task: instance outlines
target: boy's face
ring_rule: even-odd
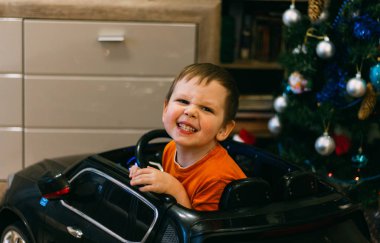
[[[221,141],[227,138],[234,126],[234,121],[224,124],[227,90],[221,85],[217,81],[213,81],[208,84],[198,83],[198,77],[195,77],[188,81],[184,79],[179,80],[175,87],[170,100],[165,103],[163,114],[163,122],[166,130],[171,137],[176,141],[177,145],[188,147],[203,147],[206,149],[210,149],[214,147],[217,141]]]

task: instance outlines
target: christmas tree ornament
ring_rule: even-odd
[[[349,149],[351,148],[351,141],[349,137],[343,134],[334,134],[333,137],[334,141],[336,145],[335,152],[337,156],[340,156],[344,154],[348,153]]]
[[[367,14],[363,14],[365,15],[361,15],[355,16],[354,20],[353,29],[354,36],[358,39],[363,40],[368,40],[373,36],[380,32],[380,26],[379,22],[374,19],[373,19]]]
[[[349,8],[350,6],[348,5],[352,4],[352,0],[344,0],[339,10],[338,9],[338,13],[335,18],[333,22],[332,26],[335,30],[336,26],[337,26],[341,24],[341,23],[344,19],[344,14],[345,10]]]
[[[361,146],[358,150],[358,154],[354,155],[351,160],[352,160],[352,166],[356,168],[362,168],[366,166],[368,162],[368,158],[362,153],[362,148]]]
[[[309,19],[313,22],[317,21],[319,19],[324,8],[324,0],[308,0],[308,13]]]
[[[379,92],[380,90],[380,63],[377,63],[377,64],[371,67],[369,75],[370,81],[375,89],[375,90]],[[379,56],[378,61],[380,61],[380,57]]]
[[[287,103],[287,97],[284,95],[280,96],[278,96],[274,101],[274,108],[276,112],[281,113],[285,110],[288,104]]]
[[[315,143],[315,149],[320,155],[327,156],[331,154],[335,149],[336,146],[333,138],[329,136],[327,132],[324,132],[323,135],[318,138]]]
[[[347,82],[346,89],[347,93],[352,97],[356,98],[361,97],[365,94],[366,90],[366,82],[361,78],[361,74],[359,71],[356,75],[356,77],[352,78]]]
[[[348,101],[346,91],[347,75],[345,71],[336,63],[328,63],[324,69],[324,75],[326,79],[324,86],[316,93],[316,97],[317,101],[322,103],[326,102],[330,102],[334,106],[340,108],[346,106]]]
[[[335,55],[335,47],[333,43],[331,42],[327,36],[325,36],[324,39],[317,44],[316,51],[317,55],[322,59],[328,59]]]
[[[278,116],[276,115],[272,117],[268,122],[268,128],[271,133],[276,135],[280,133],[281,129],[281,124]]]
[[[307,54],[307,50],[305,45],[303,44],[304,45],[299,45],[293,49],[292,53],[296,55],[301,54],[299,53]]]
[[[304,78],[302,74],[296,71],[289,76],[288,81],[289,86],[291,91],[295,94],[300,94],[306,91],[310,91],[311,89],[311,84],[308,80]]]
[[[285,25],[289,27],[294,24],[300,21],[301,19],[301,14],[295,7],[295,2],[294,0],[290,6],[290,8],[285,11],[282,16],[282,20]]]
[[[365,95],[361,104],[360,108],[358,112],[358,117],[360,120],[364,120],[366,119],[373,113],[377,100],[376,94],[373,87],[371,83],[368,83],[367,86],[366,90]]]

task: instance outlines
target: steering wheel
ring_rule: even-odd
[[[136,160],[137,163],[140,168],[144,168],[148,166],[149,162],[145,154],[144,153],[146,147],[151,140],[158,138],[171,138],[164,129],[157,129],[148,132],[141,136],[141,137],[138,141],[135,148]]]

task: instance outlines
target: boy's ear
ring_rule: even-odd
[[[218,141],[222,141],[226,139],[233,130],[235,126],[235,121],[231,120],[233,121],[230,121],[220,129],[216,137],[216,138]]]
[[[166,112],[167,107],[168,103],[168,100],[165,99],[163,109],[162,116],[162,120],[163,122],[165,112]]]

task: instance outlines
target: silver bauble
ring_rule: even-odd
[[[275,111],[277,111],[279,113],[283,112],[287,106],[287,100],[286,96],[278,96],[274,101],[274,107]]]
[[[329,155],[334,151],[336,146],[334,141],[333,138],[328,135],[328,133],[325,133],[317,139],[315,143],[315,150],[321,155],[325,156]]]
[[[347,83],[346,88],[347,93],[351,96],[356,98],[361,97],[365,94],[366,90],[366,82],[361,78],[361,74],[359,73],[357,73],[355,78],[351,78]]]
[[[319,57],[323,59],[328,59],[332,57],[335,53],[335,48],[334,44],[330,41],[328,37],[325,37],[323,41],[319,42],[316,48],[316,52]]]
[[[282,18],[283,23],[288,27],[297,22],[300,21],[301,17],[301,13],[296,9],[294,4],[291,4],[289,9],[288,9],[283,13]]]
[[[271,133],[275,134],[279,134],[281,130],[281,124],[278,116],[276,114],[275,116],[271,118],[268,122],[268,128]]]

